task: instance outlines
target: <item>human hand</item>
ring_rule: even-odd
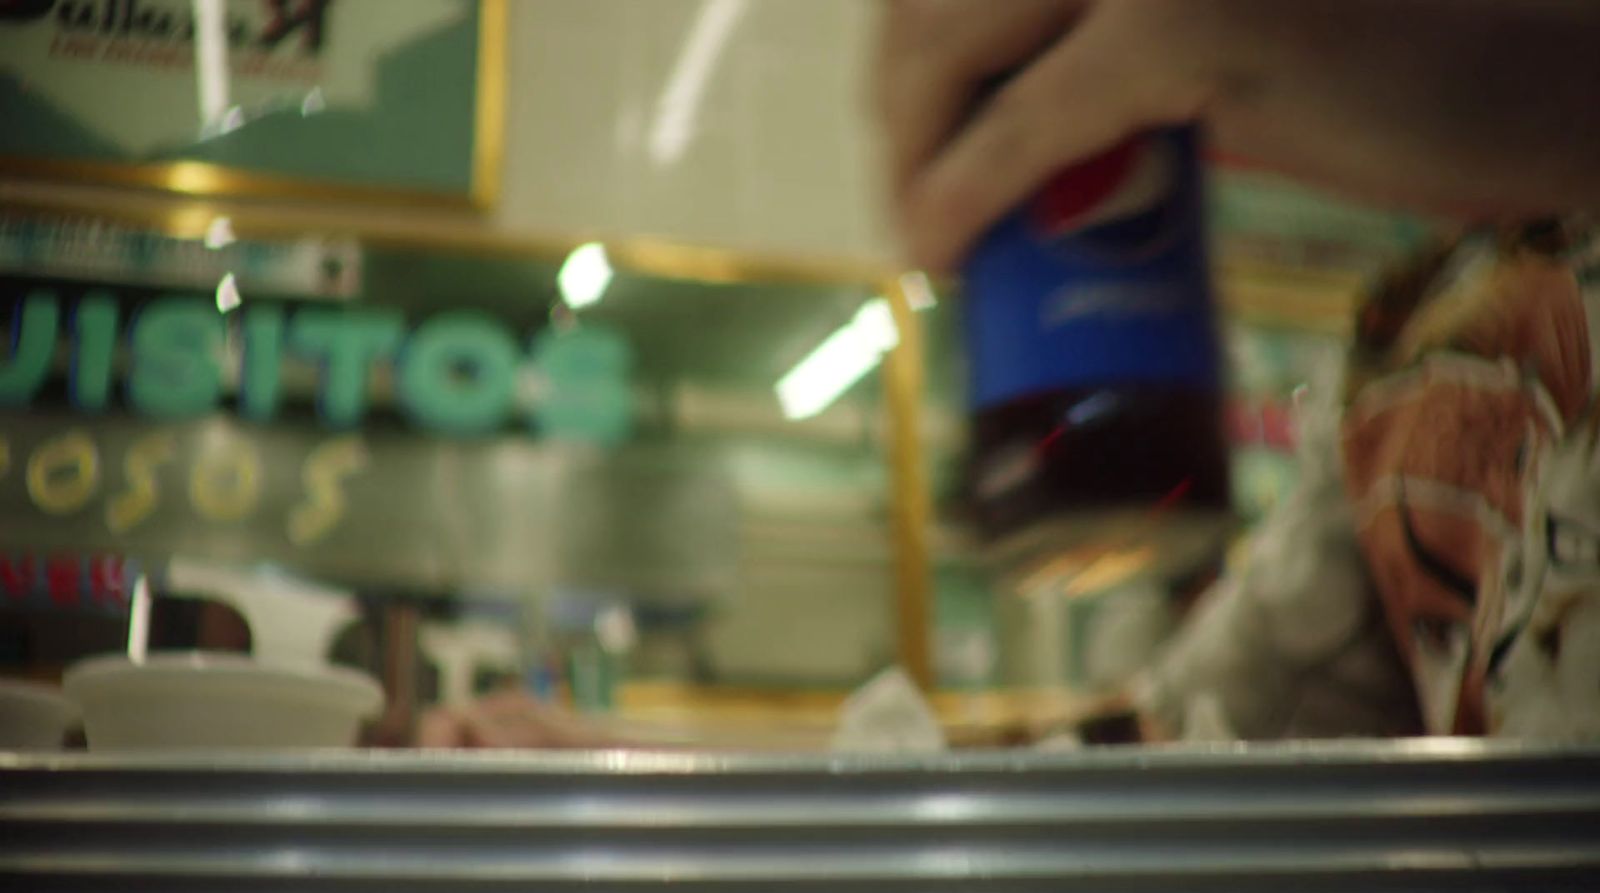
[[[1486,0],[1108,0],[888,0],[875,82],[876,98],[888,138],[891,188],[911,262],[942,273],[955,268],[980,233],[1064,168],[1089,159],[1140,131],[1202,119],[1224,153],[1369,200],[1468,218],[1570,210],[1600,203],[1600,120],[1591,97],[1600,66],[1590,48],[1600,37],[1600,4]]]
[[[888,138],[891,189],[914,262],[939,272],[951,269],[980,231],[1020,202],[1060,168],[1110,148],[1136,130],[1195,117],[1205,98],[1204,80],[1195,71],[1187,22],[1204,3],[1162,0],[1006,0],[891,0],[881,37],[875,97]],[[1165,64],[1130,63],[1129,55],[1138,60],[1161,59]],[[984,96],[1000,79],[1008,79],[990,95]]]
[[[513,689],[491,695],[460,708],[436,707],[423,715],[418,724],[416,746],[424,748],[508,749],[604,749],[618,747],[619,743],[559,706],[537,700],[524,691]]]

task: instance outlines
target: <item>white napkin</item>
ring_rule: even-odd
[[[831,744],[832,750],[838,752],[883,754],[888,753],[940,753],[948,748],[945,736],[935,714],[916,686],[903,670],[896,667],[883,672],[853,694],[841,708],[840,722]]]

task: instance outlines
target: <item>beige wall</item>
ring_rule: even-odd
[[[511,0],[508,126],[500,225],[521,232],[657,235],[680,241],[791,255],[877,260],[888,256],[878,210],[873,131],[860,90],[876,7],[870,0]],[[719,52],[699,54],[710,61],[700,90],[672,90],[675,74],[693,69],[695,26],[719,20],[730,23]],[[681,148],[675,157],[668,151],[677,131]],[[677,83],[686,87],[695,81],[680,74]]]
[[[231,215],[243,233],[270,236],[307,231],[350,231],[431,243],[559,244],[580,236],[618,239],[654,236],[665,241],[800,261],[831,261],[876,272],[891,259],[879,210],[873,127],[860,91],[875,14],[874,0],[508,0],[508,88],[501,200],[489,214],[363,212],[320,206],[203,201],[15,176],[0,177],[0,201],[154,217],[179,234],[199,234],[215,214]],[[728,27],[698,89],[667,90],[706,11],[727,16]],[[651,150],[674,139],[660,136],[668,108],[678,108],[678,152]]]
[[[148,193],[0,176],[0,202],[55,205],[88,212],[117,211],[158,219],[178,233],[199,235],[217,213],[233,216],[242,234],[274,237],[307,231],[350,231],[431,244],[480,243],[559,250],[577,238],[632,239],[643,237],[801,262],[804,268],[877,277],[897,266],[883,209],[876,131],[864,94],[880,0],[507,0],[508,79],[501,198],[488,214],[361,212],[318,206],[176,200]],[[1222,205],[1221,275],[1229,301],[1251,313],[1344,323],[1353,290],[1370,270],[1369,257],[1392,254],[1393,221],[1343,210],[1298,191],[1234,176],[1217,183]],[[1304,238],[1359,248],[1376,238],[1378,251],[1353,252],[1360,263],[1306,266]],[[648,269],[693,273],[680,252],[664,265],[658,255],[625,258]],[[705,23],[719,19],[725,24],[720,41],[695,41]],[[704,63],[702,79],[676,77],[697,55]]]

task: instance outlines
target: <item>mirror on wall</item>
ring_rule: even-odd
[[[773,278],[712,282],[628,270],[597,243],[546,256],[307,238],[240,239],[224,218],[199,239],[168,237],[155,228],[97,218],[7,212],[0,220],[0,321],[9,346],[0,357],[0,552],[5,672],[48,678],[84,655],[126,649],[141,594],[150,598],[145,647],[220,650],[346,663],[382,676],[393,605],[410,605],[418,654],[413,685],[421,700],[460,701],[513,682],[550,693],[582,676],[587,707],[613,706],[631,679],[675,686],[811,689],[847,687],[894,659],[892,504],[880,366],[899,338],[885,298],[869,284]]]

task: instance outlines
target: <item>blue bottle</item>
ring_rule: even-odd
[[[965,271],[972,439],[965,483],[977,530],[989,544],[1026,540],[1043,548],[1091,539],[1084,531],[1114,514],[1225,517],[1229,501],[1228,456],[1222,429],[1223,375],[1204,220],[1203,174],[1195,128],[1146,133],[1099,157],[1066,171],[991,231],[971,255]]]

